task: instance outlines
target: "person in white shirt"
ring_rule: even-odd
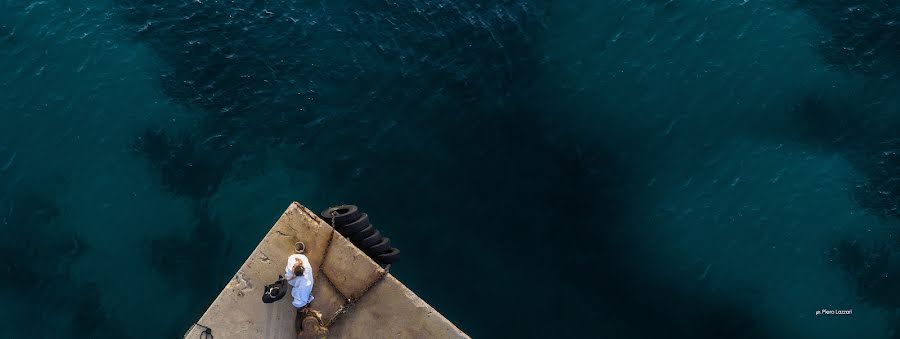
[[[313,277],[313,271],[308,258],[304,254],[294,254],[289,257],[285,271],[285,277],[292,288],[291,294],[293,298],[292,305],[300,310],[308,306],[314,298],[311,294],[314,282]]]
[[[297,308],[296,326],[298,333],[297,338],[323,338],[327,336],[328,330],[322,322],[320,312],[311,309],[310,305],[314,298],[311,294],[314,285],[313,270],[309,260],[304,254],[306,246],[302,243],[297,243],[296,254],[291,255],[288,259],[284,276],[288,284],[292,286],[291,293],[293,299],[292,305]]]

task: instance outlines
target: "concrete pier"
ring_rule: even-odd
[[[267,338],[279,339],[296,338],[295,318],[296,310],[292,307],[290,294],[276,303],[266,304],[261,301],[264,286],[275,281],[279,274],[284,274],[286,258],[294,252],[294,244],[301,240],[307,247],[306,253],[315,271],[312,308],[321,312],[325,323],[329,325],[329,338],[467,338],[469,337],[361,251],[310,210],[295,202],[288,208],[201,317],[185,334],[185,339],[207,338],[202,332],[209,328],[215,339],[242,338]]]

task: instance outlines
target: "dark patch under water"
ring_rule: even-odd
[[[27,288],[35,286],[43,279],[49,278],[53,273],[48,273],[42,268],[52,263],[56,258],[45,258],[46,254],[56,252],[57,246],[78,241],[73,235],[63,235],[56,237],[44,237],[40,234],[48,232],[47,227],[59,217],[60,211],[51,198],[36,192],[21,192],[14,195],[0,206],[5,213],[3,220],[4,228],[3,244],[0,248],[3,252],[5,260],[5,268],[2,272],[2,279],[0,283],[10,284],[12,288]],[[34,232],[43,229],[44,232]]]
[[[823,93],[808,96],[799,103],[795,111],[799,135],[805,141],[822,148],[841,154],[854,164],[863,175],[863,180],[854,188],[854,196],[861,206],[876,215],[887,218],[900,218],[900,157],[897,153],[900,149],[900,138],[895,134],[900,126],[897,121],[887,120],[883,117],[872,117],[872,112],[868,112],[839,97],[826,98]],[[885,114],[881,110],[874,113]]]
[[[224,282],[214,278],[228,275],[223,264],[210,264],[217,263],[217,259],[226,255],[228,243],[221,229],[201,206],[198,210],[199,215],[194,218],[196,221],[187,237],[173,236],[152,240],[150,247],[151,253],[151,263],[155,270],[161,272],[171,280],[175,285],[197,291],[203,291],[210,297],[215,297],[217,288]]]
[[[853,181],[852,196],[859,205],[869,213],[891,221],[900,220],[900,154],[900,141],[896,132],[900,122],[893,119],[882,110],[868,110],[854,105],[850,100],[840,95],[827,97],[823,92],[805,97],[793,112],[798,119],[799,136],[807,142],[840,154],[851,162],[862,175],[861,179]],[[847,277],[854,283],[858,296],[861,301],[880,308],[886,311],[890,338],[900,337],[900,322],[895,311],[900,305],[900,288],[897,280],[900,275],[900,268],[896,259],[900,252],[900,242],[894,230],[890,232],[887,238],[867,244],[863,239],[852,236],[839,241],[828,253],[827,257],[846,273]]]
[[[42,187],[15,193],[0,202],[0,208],[6,212],[3,220],[3,233],[0,239],[0,256],[4,261],[0,274],[0,286],[26,300],[18,307],[20,314],[28,318],[39,319],[47,315],[46,307],[50,306],[50,315],[70,317],[68,333],[77,337],[93,337],[110,335],[122,338],[130,337],[102,305],[99,296],[101,292],[96,285],[60,284],[74,279],[70,266],[90,248],[77,233],[59,229],[61,211],[52,197],[59,193]],[[40,326],[29,327],[27,323],[21,333],[30,333],[34,337],[42,337],[47,335]]]
[[[160,178],[163,185],[177,194],[182,195],[198,200],[206,198],[213,193],[224,178],[233,157],[226,151],[198,142],[188,136],[170,137],[162,130],[148,130],[136,138],[134,145],[136,151],[147,159],[153,168],[160,173]]]
[[[887,243],[875,243],[871,245],[862,244],[856,240],[843,240],[829,252],[829,259],[834,262],[845,271],[849,279],[854,282],[860,300],[884,309],[888,311],[889,334],[891,338],[900,338],[900,321],[897,317],[895,310],[900,306],[900,291],[897,287],[900,274],[900,264],[897,259],[898,251],[896,239]]]
[[[358,202],[407,255],[395,271],[413,289],[473,336],[683,338],[785,338],[785,329],[748,304],[767,297],[767,289],[717,285],[702,278],[675,279],[654,269],[668,265],[648,241],[662,230],[657,197],[647,194],[657,177],[675,182],[686,178],[667,178],[670,152],[693,153],[709,144],[689,143],[682,149],[668,148],[658,140],[677,124],[664,115],[680,107],[661,107],[657,112],[623,111],[620,102],[641,102],[654,83],[618,84],[636,89],[633,97],[594,97],[584,78],[560,80],[573,67],[599,60],[632,63],[630,55],[616,55],[615,44],[663,22],[692,26],[697,6],[683,1],[610,2],[606,8],[575,1],[562,10],[551,2],[492,1],[475,4],[444,1],[353,2],[310,5],[285,1],[271,3],[114,1],[113,16],[125,23],[126,38],[150,49],[163,65],[152,79],[173,102],[195,114],[178,125],[159,121],[135,129],[123,158],[135,159],[151,170],[150,184],[189,204],[189,218],[171,233],[146,240],[145,261],[174,290],[187,292],[187,306],[157,302],[184,324],[161,331],[174,336],[189,325],[223,286],[246,248],[231,250],[234,243],[259,229],[230,227],[215,212],[244,206],[216,206],[214,202],[228,185],[266,180],[280,163],[289,176],[312,172],[317,187],[303,197],[312,209],[339,202]],[[780,141],[797,141],[845,157],[862,176],[852,193],[861,210],[884,219],[898,218],[900,161],[894,151],[894,123],[884,123],[859,111],[860,102],[827,99],[825,94],[801,96],[793,107],[776,113],[792,116]],[[0,251],[8,259],[3,284],[37,294],[48,281],[70,278],[64,260],[56,273],[40,269],[61,259],[36,257],[38,253],[72,253],[71,261],[90,248],[68,227],[46,228],[66,221],[51,189],[18,192],[3,200],[7,234]],[[821,48],[827,62],[864,74],[894,74],[896,50],[892,20],[897,8],[878,3],[859,7],[844,1],[797,3],[830,34]],[[846,239],[829,253],[850,278],[861,301],[889,311],[899,306],[894,259],[900,248],[889,242],[868,248]],[[103,288],[82,281],[38,299],[47,303],[65,293],[78,296],[56,310],[72,320],[67,330],[73,337],[148,337],[122,329],[101,299]],[[554,29],[592,19],[571,11],[610,10],[631,31],[590,29],[579,33],[613,37],[590,40],[595,45],[560,44],[576,51],[547,51],[536,38],[562,39]],[[602,67],[583,77],[600,82],[617,80],[618,68],[604,75]],[[635,12],[652,12],[648,27],[626,25]],[[280,187],[264,194],[292,196],[305,187]],[[706,31],[694,38],[676,37],[676,46],[701,43]],[[684,158],[687,165],[744,160]],[[0,45],[9,41],[13,31],[0,24]],[[659,68],[686,60],[662,55]],[[707,54],[688,59],[709,66]],[[694,176],[671,192],[689,186]],[[271,221],[256,219],[263,229]]]
[[[567,323],[586,323],[604,317],[644,336],[719,336],[743,332],[746,337],[761,337],[767,330],[753,317],[738,314],[739,300],[683,293],[659,283],[640,269],[636,259],[645,255],[628,248],[641,235],[630,230],[625,211],[632,182],[624,159],[609,150],[617,140],[569,136],[566,128],[544,118],[552,111],[580,110],[577,105],[557,105],[568,100],[564,91],[541,84],[543,61],[522,38],[538,28],[527,13],[509,9],[500,2],[466,10],[475,15],[491,14],[490,9],[505,10],[489,22],[495,32],[480,30],[477,23],[451,20],[433,28],[434,19],[457,15],[453,5],[416,7],[409,5],[372,4],[353,9],[355,16],[344,16],[341,6],[326,8],[328,21],[312,31],[294,29],[288,16],[270,16],[261,4],[186,4],[173,7],[129,2],[130,19],[142,26],[136,38],[151,44],[174,69],[162,78],[167,94],[204,111],[196,137],[173,142],[154,130],[141,137],[143,154],[163,173],[163,182],[175,191],[199,199],[213,192],[229,164],[214,150],[202,149],[201,139],[233,140],[229,146],[244,152],[259,152],[270,143],[314,143],[293,161],[299,169],[310,169],[309,161],[321,163],[320,184],[338,191],[325,196],[364,202],[377,221],[388,225],[421,224],[413,236],[453,239],[454,266],[470,268],[461,282],[458,270],[426,263],[444,261],[447,251],[406,242],[407,252],[416,253],[414,270],[437,281],[504,287],[426,295],[461,323],[478,324],[480,318],[503,324],[528,323],[523,327],[471,326],[466,329],[480,335],[579,335],[581,328],[560,328],[560,317]],[[340,53],[383,33],[366,31],[375,18],[416,16],[416,10],[422,18],[399,25],[390,45],[367,50],[395,62],[373,73]],[[154,241],[154,265],[162,270],[186,269],[211,259],[216,250],[194,252],[188,245],[209,237],[200,223],[188,240],[159,239]],[[373,144],[382,124],[364,118],[394,110],[401,112],[376,119],[401,119],[417,139],[419,147],[398,147],[408,140],[386,137],[366,152],[350,152],[347,148]],[[539,290],[478,261],[502,252],[505,256],[502,272],[539,272],[568,281],[560,291]],[[323,51],[310,50],[308,39],[319,39],[330,30],[346,30],[352,38]],[[210,272],[194,271],[189,274],[166,273],[192,283],[195,288],[218,283]],[[500,312],[448,302],[452,299],[489,300],[503,306]],[[303,91],[311,81],[328,81],[316,88],[339,87],[341,92],[327,93]],[[278,40],[251,36],[282,27]],[[549,318],[530,300],[541,299],[540,309],[568,311]],[[702,322],[669,314],[668,308],[679,308]],[[419,88],[441,88],[440,93],[424,100]],[[565,226],[566,233],[546,228],[553,224]],[[401,207],[403,219],[389,217]],[[486,246],[482,254],[465,253]],[[648,322],[658,324],[651,329],[640,325]],[[353,112],[354,121],[340,116]],[[357,154],[348,160],[341,153]],[[510,310],[534,309],[524,313]]]
[[[831,1],[795,0],[795,5],[806,11],[827,29],[827,33],[823,36],[819,47],[825,59],[837,67],[842,69],[869,74],[886,79],[896,76],[900,62],[900,8],[890,2],[866,0],[847,0]]]

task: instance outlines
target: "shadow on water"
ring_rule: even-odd
[[[892,115],[879,110],[864,109],[839,95],[829,96],[820,93],[809,95],[797,105],[793,112],[800,138],[807,143],[840,154],[849,161],[862,176],[850,181],[853,185],[852,196],[859,206],[869,213],[894,223],[900,219],[900,154],[900,140],[896,135],[900,122]],[[867,245],[853,235],[838,242],[828,253],[828,260],[844,271],[856,288],[856,292],[860,301],[885,310],[888,315],[889,335],[893,338],[900,338],[900,320],[895,311],[900,305],[900,272],[898,230],[892,230],[888,236],[889,240],[879,240]]]
[[[551,129],[540,117],[546,112],[529,105],[513,106],[459,122],[441,121],[433,132],[440,138],[441,151],[430,155],[426,150],[389,148],[361,163],[397,165],[368,167],[352,180],[346,179],[349,166],[330,182],[348,181],[343,195],[365,203],[376,223],[410,226],[396,229],[395,242],[416,256],[402,266],[429,280],[416,290],[474,335],[499,336],[585,336],[591,333],[627,337],[717,338],[768,338],[769,330],[759,317],[738,311],[742,302],[727,295],[682,290],[681,285],[656,276],[646,268],[659,264],[640,244],[648,232],[634,216],[635,171],[651,164],[633,162],[617,151],[616,144],[600,138],[567,135],[568,129]],[[402,213],[396,213],[398,206],[405,206]],[[459,289],[451,286],[480,286]]]
[[[0,209],[3,215],[0,242],[0,256],[5,261],[0,272],[0,283],[6,291],[15,291],[15,296],[29,299],[19,310],[26,322],[15,325],[25,333],[31,333],[35,336],[45,336],[51,330],[57,334],[68,333],[77,337],[95,337],[105,335],[121,338],[129,337],[102,304],[98,287],[90,284],[79,284],[74,272],[70,268],[72,263],[90,249],[77,233],[60,227],[62,211],[54,198],[57,194],[54,189],[20,188],[0,200]],[[57,328],[42,322],[43,314],[48,312],[70,317],[69,328]]]
[[[900,218],[900,183],[897,179],[900,175],[900,139],[895,133],[900,127],[900,120],[879,110],[865,110],[838,96],[827,97],[824,93],[807,95],[795,108],[792,112],[799,137],[805,142],[842,155],[862,174],[862,180],[858,182],[853,192],[855,200],[865,209],[871,213],[880,217],[896,219]]]
[[[210,264],[223,255],[226,249],[225,237],[221,227],[217,225],[211,216],[205,214],[205,209],[198,209],[195,220],[187,237],[181,236],[173,236],[152,240],[150,247],[151,251],[152,264],[155,269],[166,274],[176,284],[193,288],[218,290],[220,281],[211,285],[202,285],[209,282],[207,277],[214,276],[213,272],[208,270],[218,271]]]
[[[59,246],[70,247],[64,245],[78,240],[71,234],[62,234],[48,230],[60,215],[60,211],[51,196],[33,191],[19,192],[12,193],[10,199],[4,199],[1,206],[4,213],[2,245],[0,249],[3,253],[6,268],[0,271],[0,284],[8,285],[13,288],[28,288],[34,286],[34,282],[53,276],[44,267],[51,267],[56,258],[45,257],[47,253],[59,253]],[[44,234],[59,234],[63,236],[44,236]]]
[[[873,74],[886,79],[897,75],[897,69],[900,65],[900,9],[892,2],[872,0],[840,0],[834,1],[792,0],[791,4],[808,13],[829,33],[821,42],[819,48],[825,60],[838,68],[866,74]]]
[[[900,338],[900,318],[896,311],[900,306],[900,264],[896,239],[889,243],[875,243],[870,246],[862,244],[855,240],[845,240],[838,243],[829,253],[828,258],[845,272],[848,278],[855,284],[856,292],[860,301],[885,310],[889,327],[887,335],[892,338]]]
[[[137,333],[130,333],[118,320],[110,311],[105,310],[103,306],[100,302],[102,294],[101,289],[95,285],[86,285],[77,289],[72,295],[75,295],[71,334],[78,338],[96,338],[100,337],[117,338],[133,338]]]
[[[194,206],[190,224],[186,225],[185,233],[174,234],[150,240],[149,245],[150,263],[154,270],[162,275],[173,288],[191,293],[193,301],[190,307],[182,312],[172,309],[182,319],[191,319],[199,317],[205,309],[206,301],[213,300],[227,280],[227,276],[231,269],[226,266],[231,243],[225,236],[224,231],[211,214],[208,204],[209,198],[218,188],[235,162],[234,150],[217,142],[196,142],[192,135],[179,134],[173,138],[161,129],[149,129],[135,139],[133,148],[137,154],[145,159],[159,173],[161,185],[174,194],[188,198]],[[178,334],[184,328],[172,328],[169,333]]]
[[[137,137],[134,143],[134,150],[148,160],[150,164],[159,174],[162,185],[176,194],[198,200],[206,199],[218,188],[225,176],[234,157],[228,150],[215,143],[205,143],[196,141],[193,137],[186,135],[181,135],[174,137],[168,135],[161,129],[151,129],[145,131],[141,136]]]
[[[162,184],[177,195],[194,199],[196,221],[187,235],[174,235],[150,241],[152,265],[175,285],[199,290],[191,304],[205,305],[220,289],[222,273],[211,264],[228,252],[224,234],[204,205],[242,156],[262,158],[266,148],[286,145],[300,150],[285,159],[297,171],[314,171],[323,189],[317,201],[357,200],[380,219],[405,251],[417,254],[407,262],[424,296],[474,336],[588,335],[603,332],[639,337],[769,338],[767,325],[739,310],[744,301],[725,295],[682,290],[646,269],[660,263],[639,246],[647,230],[636,229],[641,211],[631,205],[638,185],[633,173],[653,167],[652,154],[633,154],[617,150],[641,138],[625,138],[615,125],[599,130],[566,124],[567,113],[590,114],[598,106],[579,107],[565,90],[547,82],[544,57],[530,47],[530,32],[542,29],[538,8],[498,1],[475,6],[438,2],[410,4],[371,2],[323,6],[311,11],[286,4],[192,2],[167,4],[122,0],[121,4],[134,28],[136,38],[154,48],[171,69],[161,76],[161,84],[168,96],[203,113],[196,131],[189,136],[176,136],[154,129],[136,137],[135,148],[160,175]]]
[[[226,266],[231,244],[226,238],[223,230],[211,214],[208,204],[209,198],[217,189],[234,163],[233,149],[216,142],[197,142],[192,135],[182,134],[172,137],[161,129],[148,129],[134,140],[133,149],[149,163],[159,174],[162,186],[179,196],[190,198],[194,208],[190,224],[186,226],[185,234],[174,234],[150,240],[149,245],[150,264],[156,272],[160,273],[173,288],[191,293],[193,300],[202,301],[191,303],[189,309],[172,311],[180,314],[181,319],[196,319],[205,309],[206,301],[214,299],[220,289],[225,285],[229,270]],[[174,328],[169,332],[176,334],[184,328]]]
[[[231,270],[223,259],[227,257],[230,251],[230,243],[221,228],[209,213],[205,206],[198,206],[195,210],[194,216],[190,231],[187,235],[173,235],[151,240],[149,248],[152,268],[163,275],[172,286],[182,290],[190,291],[192,297],[205,302],[192,303],[192,309],[186,311],[184,315],[187,319],[196,318],[204,311],[208,301],[213,300],[227,280]]]

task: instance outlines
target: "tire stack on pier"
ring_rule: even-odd
[[[347,238],[356,246],[362,250],[371,258],[376,262],[383,265],[389,265],[395,263],[399,258],[400,251],[392,246],[389,238],[384,236],[370,223],[368,214],[360,212],[357,206],[353,205],[342,205],[328,208],[321,213],[321,217],[330,224],[342,235]]]

